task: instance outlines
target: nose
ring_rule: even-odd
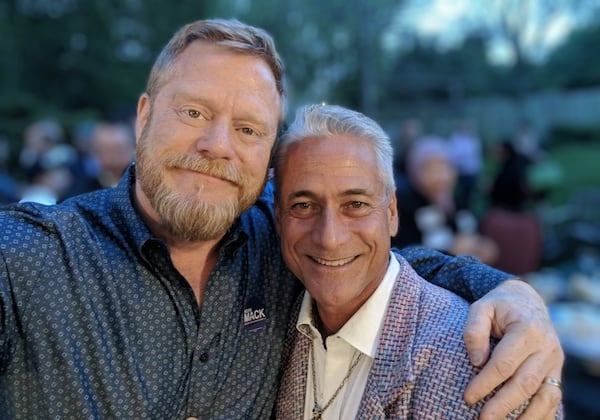
[[[327,208],[329,209],[324,209],[316,219],[316,225],[314,228],[312,236],[314,242],[319,245],[324,249],[333,250],[345,242],[349,236],[349,230],[341,216],[334,210]]]
[[[215,119],[202,131],[196,143],[196,148],[199,153],[208,158],[215,159],[231,159],[234,152],[234,141],[233,137],[235,133],[230,124],[226,121]]]

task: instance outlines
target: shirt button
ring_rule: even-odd
[[[206,352],[204,352],[200,354],[199,359],[201,363],[206,363],[209,359],[209,354]]]

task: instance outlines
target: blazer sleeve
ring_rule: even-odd
[[[406,259],[416,272],[423,278],[431,283],[455,293],[471,303],[480,298],[504,281],[516,277],[482,263],[474,257],[466,256],[453,256],[428,248],[420,246],[411,246],[399,250],[395,248],[393,250]]]

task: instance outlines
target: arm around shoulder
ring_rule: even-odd
[[[562,394],[560,387],[546,383],[546,378],[560,379],[564,359],[564,355],[544,302],[531,286],[521,280],[510,280],[495,289],[482,299],[471,306],[465,330],[465,342],[471,358],[475,366],[485,364],[482,370],[469,384],[465,393],[465,399],[470,403],[474,403],[494,389],[501,386],[494,397],[485,404],[482,418],[498,418],[521,405],[525,400],[531,400],[525,412],[526,418],[537,418],[544,419],[561,417],[560,402]],[[490,334],[500,340],[488,361]]]
[[[505,281],[515,277],[484,264],[473,257],[467,256],[454,256],[443,253],[430,248],[419,246],[412,246],[393,250],[403,256],[419,275],[430,282],[453,292],[462,297],[469,302],[479,299]]]

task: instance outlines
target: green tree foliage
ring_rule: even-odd
[[[0,129],[15,141],[19,141],[20,133],[26,123],[41,116],[56,115],[68,128],[71,123],[85,116],[102,116],[133,111],[138,96],[144,89],[149,68],[158,51],[177,27],[194,18],[202,17],[206,12],[202,2],[183,0],[168,6],[160,0],[106,0],[100,1],[78,0],[4,0],[0,5],[0,53],[4,59],[0,62]]]
[[[0,103],[0,132],[17,139],[24,124],[38,116],[57,113],[68,129],[71,122],[89,115],[107,115],[124,109],[132,112],[139,94],[144,88],[150,65],[161,47],[178,27],[189,21],[206,17],[233,17],[264,28],[272,34],[287,66],[287,84],[291,110],[301,103],[323,101],[350,106],[379,119],[401,101],[430,99],[456,102],[473,95],[484,95],[498,91],[515,95],[546,86],[568,87],[585,86],[599,82],[600,66],[590,53],[599,37],[597,27],[578,33],[551,57],[547,71],[535,73],[533,65],[520,60],[519,66],[502,68],[489,65],[486,56],[486,44],[494,31],[476,26],[471,36],[455,49],[441,51],[417,39],[416,34],[394,20],[409,0],[288,0],[225,0],[217,2],[182,0],[169,4],[161,0],[2,0],[0,4]],[[390,41],[412,43],[413,49],[396,50],[384,47]],[[515,15],[524,6],[511,1],[509,11]],[[493,1],[493,10],[502,3]]]
[[[600,25],[597,24],[573,33],[564,44],[557,48],[550,56],[546,64],[541,72],[541,76],[546,86],[554,88],[577,88],[593,86],[598,86],[600,83],[600,57],[595,54],[595,50],[600,44]]]
[[[382,89],[379,79],[382,72],[382,53],[380,45],[381,34],[393,15],[393,11],[404,2],[396,0],[332,0],[325,2],[318,0],[291,0],[284,2],[277,0],[234,0],[221,3],[212,10],[219,15],[235,17],[266,29],[273,35],[287,65],[288,87],[292,108],[299,103],[323,101],[344,104],[375,115],[379,106],[378,99]]]

